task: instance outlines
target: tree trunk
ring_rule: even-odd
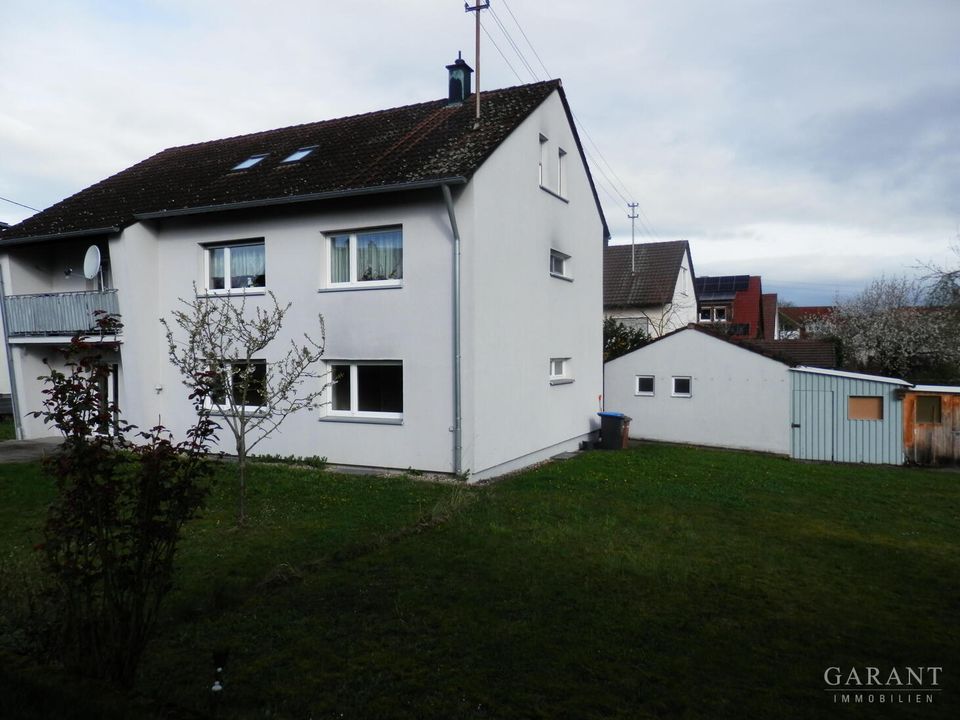
[[[242,435],[237,442],[239,486],[238,517],[238,525],[243,526],[245,519],[245,510],[244,506],[245,502],[246,460],[246,454],[245,439]]]

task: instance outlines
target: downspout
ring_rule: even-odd
[[[453,311],[453,342],[454,394],[453,425],[451,429],[453,433],[453,468],[456,475],[462,474],[462,390],[461,363],[461,241],[450,188],[444,183],[441,187],[453,235],[453,285],[452,289]]]
[[[11,399],[15,430],[15,437],[23,440],[23,432],[19,410],[18,395],[12,355],[8,338],[8,319],[5,287],[3,277],[3,268],[0,264],[0,318],[2,318],[3,332],[2,337],[8,368],[8,372],[11,390]]]

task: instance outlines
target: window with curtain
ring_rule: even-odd
[[[399,285],[403,277],[403,246],[402,231],[399,227],[379,230],[339,234],[329,237],[329,282],[330,286],[343,285],[360,285],[371,283],[382,285]]]
[[[208,279],[208,291],[238,292],[249,290],[265,288],[265,249],[263,240],[211,247],[207,248]]]

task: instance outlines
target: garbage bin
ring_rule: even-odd
[[[622,449],[627,447],[628,434],[631,418],[622,413],[616,412],[598,412],[601,419],[600,446],[601,449]]]

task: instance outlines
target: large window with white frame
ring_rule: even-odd
[[[327,235],[328,269],[327,283],[329,287],[372,287],[401,285],[403,276],[403,247],[402,228],[396,227],[362,231],[335,233]]]
[[[265,244],[263,238],[206,246],[205,257],[208,292],[216,294],[239,293],[253,291],[261,291],[266,287]]]
[[[403,368],[402,361],[330,361],[328,365],[331,373],[331,381],[328,416],[332,418],[367,418],[400,420],[403,416]]]
[[[205,402],[206,407],[224,413],[234,413],[243,412],[247,413],[262,412],[267,404],[266,396],[267,390],[267,371],[266,360],[254,359],[249,361],[225,361],[212,368],[214,379],[212,390]]]

